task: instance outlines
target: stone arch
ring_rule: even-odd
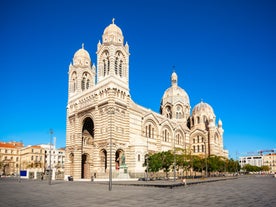
[[[121,168],[119,167],[125,164],[125,154],[124,150],[120,149],[118,149],[117,151],[116,149],[115,158],[115,164],[116,170],[118,170]]]
[[[88,132],[92,139],[93,138],[94,140],[94,129],[95,131],[94,127],[94,123],[91,117],[85,117],[83,121],[82,130],[82,134],[84,134],[84,132]]]
[[[90,165],[89,158],[89,154],[85,153],[83,154],[82,155],[82,161],[81,165],[82,163],[81,170],[81,178],[85,179],[89,179],[90,177]]]
[[[77,90],[77,73],[78,72],[74,71],[70,74],[70,91],[71,93],[75,93]]]
[[[143,129],[142,131],[144,136],[148,138],[157,139],[159,135],[158,129],[158,125],[154,119],[150,117],[150,118],[145,119],[144,123],[143,124]]]

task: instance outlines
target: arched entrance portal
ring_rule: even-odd
[[[91,155],[92,154],[94,138],[94,124],[93,120],[90,117],[86,117],[83,122],[82,133],[82,148],[81,167],[81,178],[84,179],[88,179],[91,177],[90,170],[91,159],[89,155]]]
[[[121,165],[122,165],[122,161],[124,165],[125,163],[125,158],[124,151],[122,149],[118,149],[115,154],[115,158],[116,170],[119,170]]]
[[[82,165],[81,178],[88,179],[90,178],[90,174],[89,161],[89,155],[87,154],[83,154],[82,157]]]

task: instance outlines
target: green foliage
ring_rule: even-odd
[[[227,158],[214,155],[210,155],[209,157],[193,155],[189,154],[191,153],[186,153],[186,151],[182,149],[177,149],[174,151],[165,151],[152,154],[145,161],[144,166],[147,166],[147,160],[148,162],[148,171],[155,173],[161,171],[161,170],[166,173],[166,176],[168,176],[168,172],[172,171],[174,166],[174,155],[175,157],[176,170],[179,171],[181,168],[183,173],[189,169],[193,169],[193,171],[197,172],[201,172],[206,171],[206,163],[207,165],[209,173],[226,172],[232,172],[230,173],[238,172],[240,169],[239,161],[236,161],[232,159],[227,159]]]
[[[245,164],[247,165],[244,165],[242,169],[247,172],[256,172],[265,171],[269,171],[269,166],[263,166],[259,167],[257,166],[253,166],[249,164]]]

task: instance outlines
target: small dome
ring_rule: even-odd
[[[192,116],[201,115],[206,115],[206,117],[211,118],[213,119],[215,116],[213,109],[209,104],[205,103],[202,101],[194,107],[192,111]]]
[[[167,89],[164,93],[162,100],[163,105],[164,104],[168,102],[172,104],[173,105],[180,101],[181,102],[185,105],[190,105],[190,103],[188,95],[185,90],[177,86],[178,87],[171,87]]]
[[[190,107],[190,104],[189,97],[185,90],[178,86],[177,83],[177,75],[174,71],[171,76],[171,82],[172,86],[165,91],[162,98],[162,104],[166,104],[167,102],[172,104],[173,105],[180,101],[182,103],[186,106]]]
[[[102,38],[104,44],[105,43],[110,42],[119,43],[123,44],[124,37],[123,36],[122,30],[114,23],[115,19],[113,17],[111,24],[105,28]]]
[[[89,54],[84,48],[84,44],[82,44],[82,48],[77,51],[74,55],[73,61],[73,65],[78,66],[90,66],[91,64],[91,59]]]

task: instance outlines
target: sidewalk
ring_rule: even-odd
[[[128,180],[112,180],[112,185],[135,186],[153,187],[166,188],[172,188],[176,187],[192,185],[211,182],[223,181],[232,179],[236,179],[239,177],[207,177],[209,178],[189,179],[183,180],[175,180],[177,181],[171,180],[160,180],[148,181]],[[95,179],[93,182],[100,184],[104,184],[108,185],[109,184],[109,180],[107,178],[106,180],[100,179],[99,180]]]

